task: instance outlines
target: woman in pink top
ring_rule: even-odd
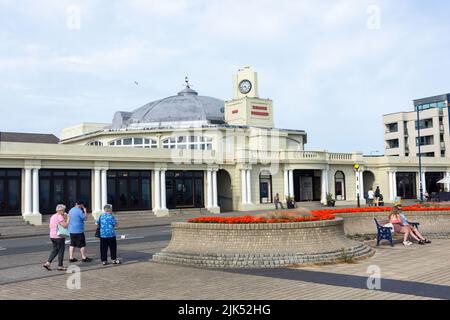
[[[49,225],[50,231],[50,237],[53,247],[47,262],[42,266],[49,271],[51,271],[51,263],[57,255],[58,257],[58,271],[64,271],[68,270],[63,265],[65,246],[65,238],[58,235],[58,224],[67,229],[67,223],[65,220],[65,214],[66,206],[59,204],[56,208],[56,213],[52,215]]]
[[[389,216],[389,221],[393,226],[394,228],[394,232],[400,233],[404,233],[403,245],[408,246],[413,245],[411,244],[413,243],[408,240],[410,236],[417,240],[418,241],[420,241],[408,226],[404,226],[401,219],[398,207],[394,206]]]

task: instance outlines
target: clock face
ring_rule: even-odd
[[[239,89],[242,94],[246,94],[250,92],[252,88],[252,85],[250,81],[248,80],[242,80],[239,84]]]

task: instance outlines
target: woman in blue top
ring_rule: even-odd
[[[117,259],[117,246],[115,230],[118,224],[116,219],[112,213],[112,205],[106,204],[104,207],[104,211],[96,221],[96,225],[100,225],[100,248],[101,260],[103,265],[107,265],[107,253],[109,248],[110,252],[110,256],[113,264],[118,264],[122,263]]]

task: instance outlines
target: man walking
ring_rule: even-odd
[[[87,219],[87,211],[85,205],[83,201],[77,201],[75,206],[69,211],[68,220],[68,230],[70,234],[69,261],[72,262],[76,262],[79,260],[74,257],[74,249],[79,247],[83,262],[89,262],[93,259],[88,258],[85,253],[86,242],[85,238],[84,229],[84,224]]]

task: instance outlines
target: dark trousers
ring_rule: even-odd
[[[275,201],[275,207],[277,211],[279,206],[280,207],[282,208],[280,209],[284,209],[283,205],[281,201]]]
[[[65,240],[64,238],[58,239],[60,238],[51,238],[52,243],[53,247],[48,259],[48,262],[52,262],[57,255],[58,257],[58,266],[61,267],[63,266],[64,255],[65,249]]]
[[[101,259],[102,263],[107,261],[107,257],[108,247],[110,251],[110,255],[112,260],[116,260],[117,258],[117,246],[116,237],[112,237],[108,238],[100,238],[100,249]]]

